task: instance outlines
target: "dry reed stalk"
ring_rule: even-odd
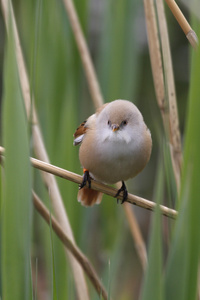
[[[184,16],[176,2],[173,0],[165,0],[173,14],[176,19],[184,32],[187,38],[192,46],[192,47],[196,49],[198,45],[198,38],[196,34],[192,29],[190,25]]]
[[[29,121],[33,124],[32,128],[33,142],[33,146],[37,157],[44,161],[49,162],[49,160],[44,144],[41,133],[39,128],[37,116],[36,111],[34,105],[31,100],[30,87],[27,73],[24,61],[15,19],[11,2],[8,0],[2,0],[1,2],[4,19],[8,33],[9,31],[8,25],[11,24],[15,45],[15,50],[18,68],[20,82],[23,96],[25,104],[26,111]],[[43,179],[49,191],[50,196],[52,203],[52,205],[60,225],[70,238],[73,243],[75,243],[72,230],[67,216],[59,189],[54,176],[51,174],[43,173]],[[89,296],[87,287],[82,268],[80,266],[76,260],[70,252],[66,251],[73,273],[78,299],[88,300]],[[11,20],[8,18],[11,17]]]
[[[72,0],[63,0],[70,22],[74,35],[83,65],[85,72],[88,84],[92,99],[96,108],[97,108],[102,105],[103,105],[103,99],[99,85],[95,71],[89,52],[87,44],[85,39],[83,33],[77,14],[77,13]]]
[[[162,60],[161,56],[160,45],[158,35],[158,30],[157,26],[156,19],[154,4],[154,0],[144,0],[144,5],[146,24],[147,32],[150,57],[152,72],[153,77],[156,96],[158,104],[160,110],[164,125],[164,127],[167,131],[168,125],[169,124],[168,105],[165,96],[164,78]]]
[[[181,170],[182,160],[182,151],[181,138],[179,126],[179,122],[177,106],[175,86],[171,55],[167,26],[163,2],[162,0],[156,0],[158,19],[160,33],[163,59],[163,63],[165,78],[166,93],[168,98],[169,108],[169,135],[170,149],[172,161],[173,168],[177,186],[177,190],[179,191],[180,185]]]
[[[135,248],[137,253],[140,260],[143,271],[145,271],[147,266],[147,252],[145,243],[137,220],[133,210],[130,208],[129,204],[125,202],[123,206],[124,211],[126,215],[127,219],[130,229],[134,242]],[[120,185],[122,184],[118,183],[116,185],[118,189],[122,186]]]
[[[42,171],[50,173],[60,177],[78,184],[82,183],[82,176],[81,176],[77,174],[61,168],[39,160],[34,158],[30,158],[32,166]],[[154,210],[156,206],[156,203],[129,193],[126,201],[130,203],[149,210]],[[115,196],[118,190],[115,188],[111,187],[99,182],[92,180],[91,183],[91,188],[95,190],[99,191],[112,197],[116,197]],[[160,205],[160,209],[161,213],[162,214],[173,219],[176,219],[178,212],[175,210],[162,205]],[[4,148],[0,146],[0,155],[4,155],[5,150]],[[123,199],[123,195],[121,194],[117,197],[121,200]]]
[[[128,203],[124,203],[124,205],[123,205],[128,221],[130,225],[130,229],[132,234],[134,238],[135,243],[135,247],[138,254],[139,255],[143,270],[145,271],[147,267],[148,260],[147,259],[147,255],[146,246],[142,237],[140,229],[137,227],[139,227],[138,223],[135,218],[132,217],[133,214],[131,209],[130,208]]]
[[[182,158],[181,141],[179,127],[178,114],[177,110],[176,97],[172,65],[169,43],[167,28],[163,5],[162,1],[157,1],[158,14],[159,24],[159,31],[156,20],[156,16],[154,4],[154,0],[144,0],[144,4],[146,19],[148,37],[150,54],[151,63],[154,83],[158,105],[160,109],[163,121],[166,134],[170,144],[170,151],[173,168],[176,181],[177,189],[179,191],[180,184],[181,166]],[[161,56],[161,52],[158,32],[160,32],[161,38],[162,52]],[[163,63],[161,62],[163,57]]]
[[[77,14],[76,10],[72,1],[73,0],[63,0],[70,22],[75,38],[80,55],[85,71],[88,84],[92,98],[92,100],[96,108],[100,107],[104,102],[102,94],[101,94],[99,85],[93,64],[90,55],[87,44],[84,37],[80,24]],[[136,245],[143,244],[138,248],[143,248],[143,251],[146,252],[145,245],[135,216],[133,211],[132,214],[128,213],[127,217],[132,235]],[[140,258],[141,258],[141,253],[137,251]],[[144,265],[144,259],[140,262]],[[125,209],[125,213],[127,214],[127,209]],[[131,226],[135,226],[135,228],[131,228]]]
[[[40,199],[37,194],[33,191],[32,193],[33,195],[33,202],[36,209],[43,218],[47,223],[47,224],[52,226],[52,228],[57,235],[63,243],[65,246],[72,254],[80,264],[90,280],[99,295],[102,295],[105,300],[107,300],[108,296],[106,291],[99,278],[95,270],[91,264],[88,259],[80,250],[71,240],[67,235],[55,218],[51,215],[49,211]]]
[[[88,259],[81,251],[71,240],[64,231],[60,225],[55,218],[49,211],[48,209],[40,199],[38,195],[33,191],[32,190],[33,202],[35,207],[38,212],[41,216],[47,223],[47,224],[52,226],[52,228],[57,235],[63,243],[64,245],[72,254],[80,264],[82,268],[85,272],[96,290],[99,295],[102,295],[105,300],[107,300],[108,296],[106,291],[94,268]],[[4,161],[4,157],[0,155],[0,165],[4,166],[3,165]],[[4,148],[0,147],[1,152],[4,152]]]

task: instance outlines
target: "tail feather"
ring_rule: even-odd
[[[79,203],[80,201],[82,205],[85,206],[93,206],[95,204],[100,204],[102,199],[102,193],[91,189],[87,187],[84,187],[78,191],[78,194],[77,199]]]

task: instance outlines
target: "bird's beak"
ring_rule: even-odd
[[[120,130],[119,129],[119,125],[117,124],[112,124],[112,126],[111,127],[113,132]]]

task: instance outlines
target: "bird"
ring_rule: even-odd
[[[77,199],[83,206],[90,206],[101,203],[102,197],[102,193],[91,189],[91,179],[107,184],[114,184],[122,181],[122,185],[115,196],[117,198],[122,191],[123,199],[121,203],[123,203],[127,200],[128,192],[124,182],[129,179],[134,177],[144,169],[150,158],[152,147],[152,140],[150,131],[144,122],[142,114],[136,106],[131,101],[118,99],[110,102],[103,105],[93,114],[77,128],[74,134],[74,146],[80,145],[79,152],[79,159],[84,172],[82,183],[80,184]]]

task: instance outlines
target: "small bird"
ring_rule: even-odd
[[[79,126],[74,134],[74,145],[80,145],[79,154],[79,158],[84,172],[82,184],[79,187],[78,200],[82,205],[89,206],[100,203],[102,198],[102,193],[90,189],[91,179],[93,179],[108,184],[113,184],[122,181],[122,186],[118,191],[115,197],[118,197],[121,192],[123,192],[123,198],[122,203],[127,200],[128,193],[124,181],[134,177],[143,170],[150,158],[152,146],[152,141],[150,132],[143,120],[143,116],[138,109],[133,103],[126,100],[115,100],[102,106],[84,122]],[[89,186],[86,185],[88,181]]]

